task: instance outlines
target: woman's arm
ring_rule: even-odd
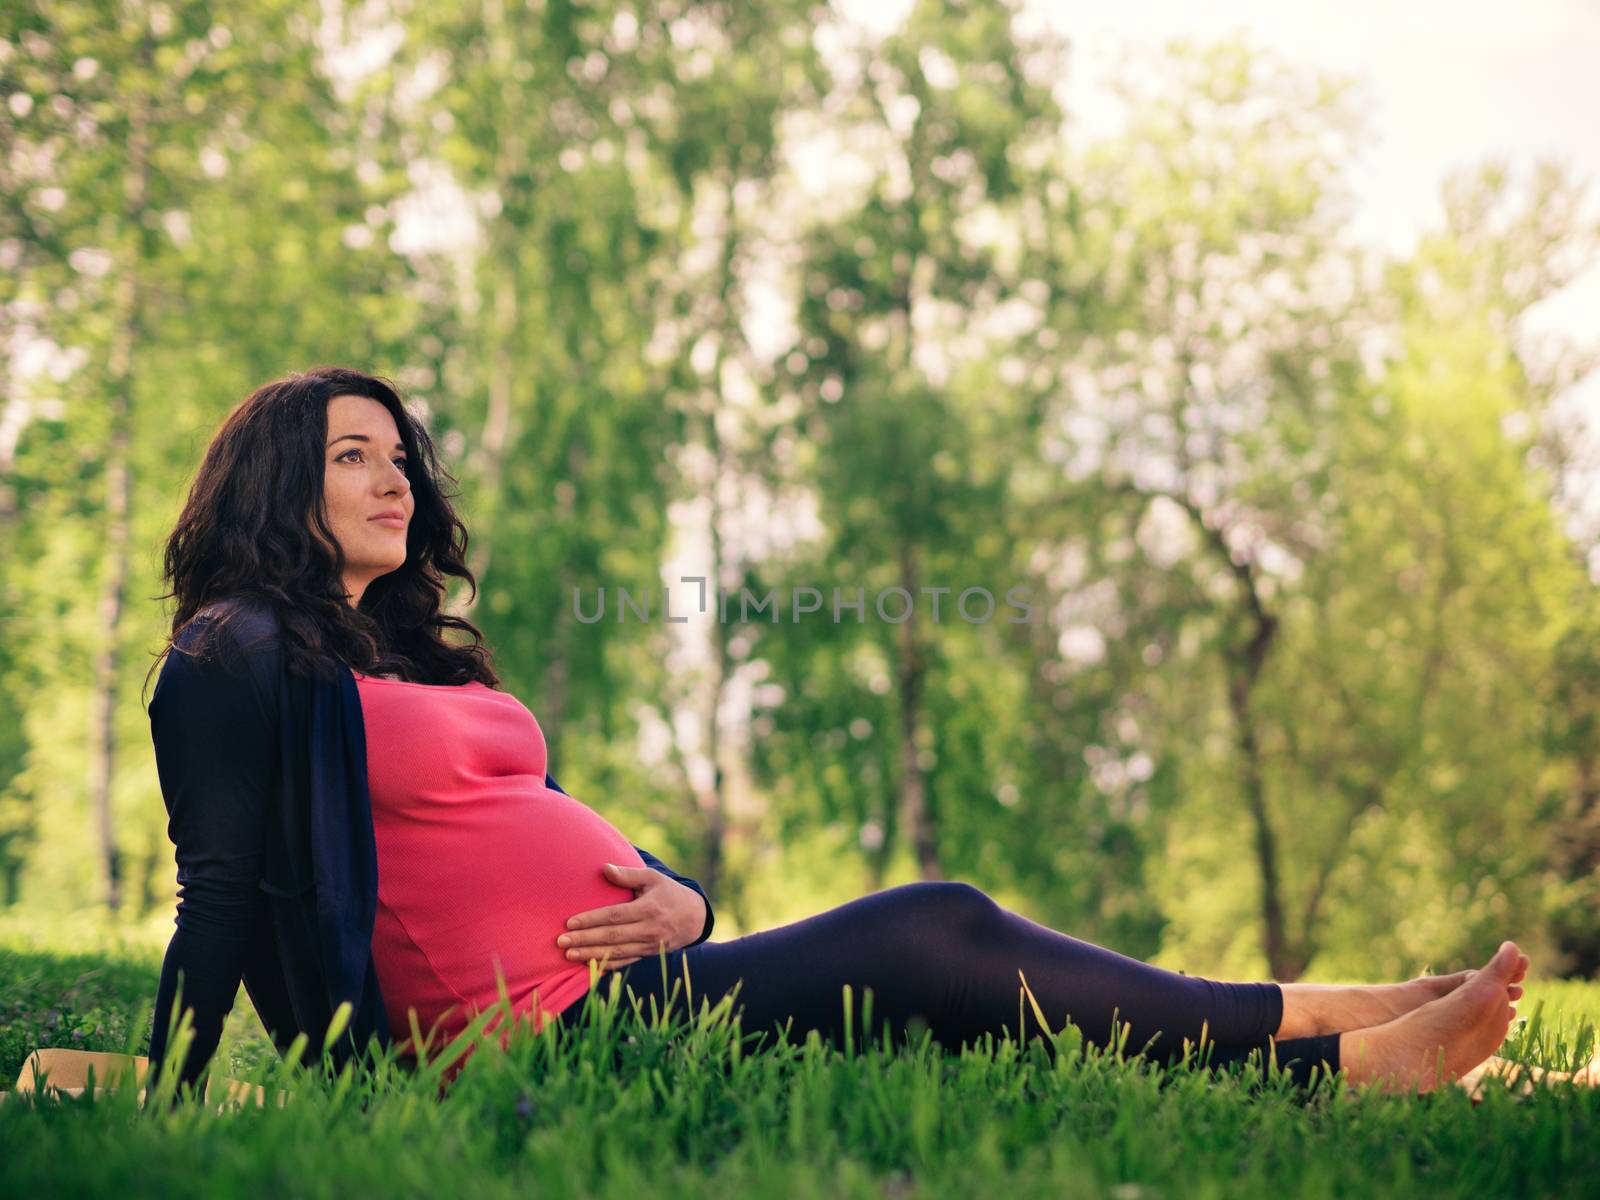
[[[711,903],[703,887],[694,879],[678,874],[653,855],[639,847],[633,847],[647,866],[671,878],[698,893],[704,902],[706,913],[704,925],[700,934],[690,945],[697,945],[709,938],[714,926],[714,915]],[[559,786],[554,777],[547,772],[546,779],[546,786],[562,794],[567,795]]]
[[[278,754],[277,714],[263,697],[261,683],[226,631],[203,662],[176,649],[170,652],[152,697],[149,713],[160,785],[169,816],[168,834],[175,847],[179,888],[175,932],[166,951],[156,1000],[150,1049],[151,1071],[159,1073],[181,981],[181,1007],[193,1010],[194,1036],[180,1072],[181,1081],[194,1084],[214,1052],[238,991],[247,952],[265,895],[259,890],[264,836]]]

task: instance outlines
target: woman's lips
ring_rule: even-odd
[[[390,516],[371,518],[372,523],[376,523],[397,529],[405,529],[405,518]]]

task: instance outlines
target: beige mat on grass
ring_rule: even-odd
[[[31,1053],[25,1061],[12,1092],[0,1092],[0,1101],[7,1100],[11,1095],[45,1090],[73,1097],[82,1096],[89,1088],[91,1070],[93,1074],[94,1094],[98,1097],[127,1082],[130,1070],[142,1101],[145,1097],[144,1081],[149,1069],[149,1058],[124,1054],[43,1047]],[[267,1104],[267,1092],[262,1086],[234,1079],[213,1077],[208,1082],[206,1104],[220,1108],[229,1104]],[[286,1093],[278,1093],[277,1102],[281,1107],[286,1099]]]

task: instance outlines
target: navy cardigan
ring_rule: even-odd
[[[349,1025],[329,1049],[336,1068],[366,1049],[370,1039],[389,1045],[389,1025],[370,952],[377,902],[377,860],[367,779],[365,737],[359,693],[352,671],[341,664],[326,682],[288,671],[276,615],[264,601],[242,600],[211,606],[181,631],[159,677],[149,710],[158,774],[177,860],[177,926],[163,961],[149,1045],[153,1083],[166,1047],[181,975],[183,1007],[194,1009],[194,1035],[180,1077],[193,1084],[213,1054],[241,981],[280,1054],[304,1031],[314,1061],[340,1002],[353,1005]],[[706,898],[706,921],[696,944],[709,938],[715,920],[703,887],[639,849],[641,860]],[[208,623],[217,634],[200,657],[191,653]]]

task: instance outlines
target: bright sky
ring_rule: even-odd
[[[1112,0],[1024,0],[1027,17],[1046,23],[1069,40],[1071,48],[1059,95],[1080,135],[1097,136],[1114,132],[1121,114],[1105,83],[1129,51],[1154,50],[1171,37],[1213,40],[1238,35],[1293,62],[1362,80],[1369,135],[1348,177],[1357,202],[1352,234],[1396,254],[1407,254],[1423,231],[1443,221],[1438,189],[1447,171],[1504,155],[1519,181],[1540,154],[1564,158],[1589,185],[1590,210],[1600,222],[1600,0],[1338,0]],[[1600,265],[1530,315],[1525,328],[1533,334],[1562,333],[1581,343],[1600,339],[1600,276]],[[450,214],[460,215],[459,194],[419,178],[423,193],[438,196],[436,208],[411,214],[406,240],[452,240]],[[900,25],[912,0],[833,0],[852,21],[879,34]],[[1600,379],[1593,379],[1566,400],[1583,408],[1600,434]],[[347,50],[342,61],[347,70],[369,69],[389,53],[388,42],[379,35],[364,43],[373,60],[358,67]]]
[[[1122,115],[1104,83],[1129,51],[1154,50],[1171,37],[1217,40],[1237,35],[1296,64],[1358,78],[1366,88],[1361,102],[1369,122],[1366,144],[1348,177],[1357,202],[1352,234],[1396,254],[1409,253],[1421,233],[1444,222],[1439,187],[1447,171],[1503,155],[1519,183],[1542,154],[1563,158],[1586,184],[1590,215],[1600,216],[1600,0],[1326,0],[1025,0],[1025,12],[1070,40],[1069,68],[1058,94],[1077,127],[1090,136],[1113,133]],[[1600,270],[1600,264],[1529,314],[1524,329],[1535,335],[1562,334],[1580,343],[1600,343]],[[881,33],[901,22],[911,0],[835,0],[854,21]],[[1592,378],[1563,399],[1586,413],[1590,427],[1600,437],[1600,378]],[[1587,506],[1600,514],[1599,482]]]
[[[1366,80],[1374,141],[1351,178],[1363,202],[1356,230],[1375,243],[1403,253],[1423,226],[1442,220],[1437,186],[1447,170],[1503,153],[1519,168],[1543,153],[1565,156],[1585,176],[1600,181],[1600,140],[1594,120],[1600,105],[1600,3],[1595,0],[1527,0],[1515,5],[1499,0],[1343,0],[1339,3],[1286,3],[1263,0],[1215,0],[1199,5],[1178,0],[1121,0],[1114,4],[1061,0],[1033,0],[1027,6],[1073,42],[1076,73],[1065,89],[1069,108],[1091,124],[1104,117],[1100,83],[1119,48],[1181,36],[1212,39],[1238,34],[1293,61]]]
[[[1218,40],[1235,34],[1307,67],[1356,77],[1365,83],[1371,137],[1350,178],[1360,204],[1353,231],[1362,239],[1400,254],[1410,250],[1422,230],[1443,221],[1438,188],[1447,170],[1504,154],[1519,175],[1542,153],[1563,157],[1590,183],[1590,200],[1600,213],[1600,0],[1403,0],[1351,0],[1285,3],[1281,0],[1124,0],[1025,0],[1025,11],[1070,40],[1069,71],[1059,94],[1075,122],[1092,134],[1110,133],[1120,116],[1104,84],[1128,49],[1153,49],[1171,37]],[[876,31],[893,27],[910,7],[910,0],[838,0],[851,18]],[[1600,269],[1585,277],[1585,297],[1568,297],[1574,334],[1600,335]]]

